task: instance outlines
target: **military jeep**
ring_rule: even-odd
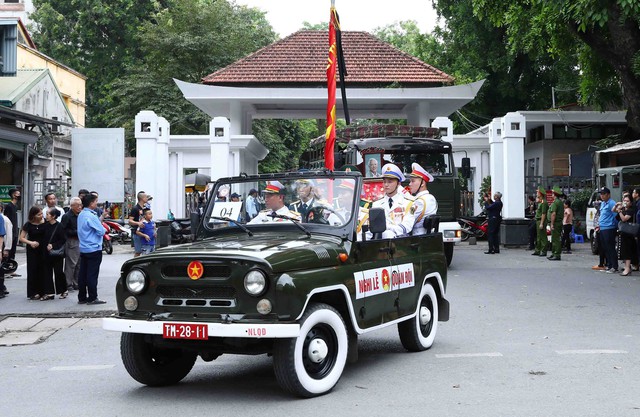
[[[362,177],[360,173],[310,172],[233,177],[217,181],[192,243],[165,248],[124,262],[116,289],[118,314],[104,319],[103,329],[121,332],[121,355],[125,368],[134,379],[149,386],[176,384],[190,372],[198,356],[209,362],[224,354],[267,354],[273,357],[275,377],[283,388],[298,396],[311,397],[329,392],[338,382],[347,361],[357,360],[357,336],[392,325],[397,326],[401,343],[408,351],[420,351],[430,348],[434,342],[439,322],[449,319],[449,303],[446,299],[447,271],[442,235],[438,231],[437,218],[426,219],[427,234],[393,239],[380,239],[386,225],[382,208],[369,210],[361,206]],[[255,200],[268,206],[251,220],[246,207],[256,202],[248,196],[250,190],[274,190],[273,184],[279,184],[285,209],[275,210],[272,195]],[[242,196],[239,202],[216,197],[221,186]],[[312,197],[302,213],[291,208],[302,207],[300,198]]]

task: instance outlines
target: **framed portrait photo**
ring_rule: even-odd
[[[377,153],[373,153],[364,155],[365,171],[365,178],[376,178],[381,176],[381,154]]]

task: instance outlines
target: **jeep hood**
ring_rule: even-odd
[[[310,238],[300,234],[255,234],[251,237],[247,236],[240,237],[237,235],[205,240],[193,243],[163,248],[150,255],[147,259],[157,256],[177,255],[202,260],[209,258],[229,258],[251,260],[268,263],[274,272],[280,272],[304,269],[311,269],[338,265],[337,255],[345,250],[340,238],[320,234]]]

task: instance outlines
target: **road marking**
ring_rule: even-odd
[[[582,350],[560,350],[555,352],[560,355],[571,354],[626,354],[629,352],[622,350],[617,350],[597,349],[586,349]]]
[[[504,356],[501,353],[497,352],[489,352],[487,353],[478,353],[456,354],[435,354],[436,358],[458,358],[479,357],[500,357]]]
[[[56,366],[49,369],[49,371],[79,371],[94,370],[98,370],[111,369],[116,365],[88,365],[86,366]]]

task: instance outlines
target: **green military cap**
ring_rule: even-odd
[[[546,195],[546,191],[544,187],[543,186],[539,186],[537,190],[539,194]]]
[[[554,186],[552,190],[554,194],[558,195],[562,195],[563,193],[563,192],[560,188],[559,186]]]

